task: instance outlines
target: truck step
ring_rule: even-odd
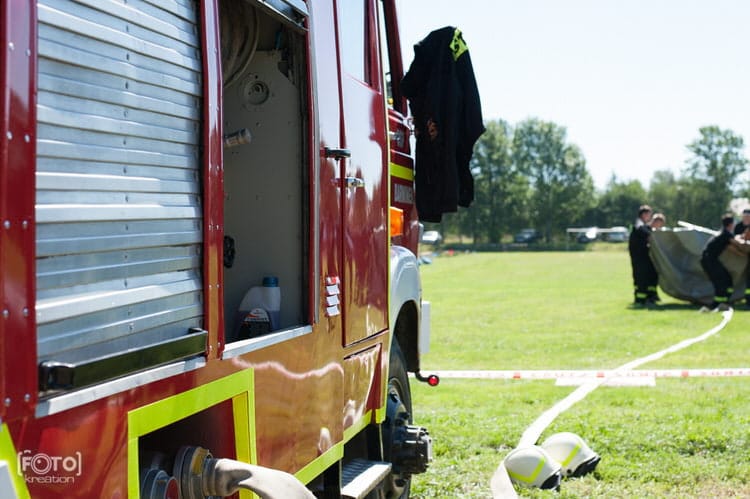
[[[363,459],[355,459],[343,466],[342,475],[342,482],[341,497],[348,499],[362,499],[378,485],[383,481],[390,472],[392,466],[390,462],[370,461]]]

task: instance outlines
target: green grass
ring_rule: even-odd
[[[432,350],[423,358],[423,373],[436,369],[578,369],[613,368],[709,330],[722,320],[718,314],[698,314],[697,307],[662,296],[664,304],[657,310],[632,309],[632,287],[627,252],[609,250],[566,253],[484,253],[435,258],[432,265],[422,267],[424,296],[432,302]],[[747,378],[695,378],[687,379],[658,379],[656,387],[599,388],[554,421],[541,437],[563,430],[580,434],[603,459],[595,473],[584,478],[564,481],[560,493],[517,488],[521,497],[548,498],[661,498],[750,497],[750,390]],[[504,456],[517,445],[522,432],[542,413],[575,389],[555,386],[553,381],[464,380],[444,379],[438,389],[412,383],[416,422],[429,428],[435,442],[435,459],[428,473],[415,477],[412,492],[414,498],[490,498],[489,479]],[[738,309],[728,327],[710,339],[640,368],[690,368],[747,367],[750,351],[747,335],[749,312]]]

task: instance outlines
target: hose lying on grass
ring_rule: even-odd
[[[583,384],[538,417],[524,432],[516,448],[535,445],[546,428],[560,415],[601,385],[605,384],[608,380],[649,362],[657,360],[668,354],[673,353],[705,340],[722,330],[730,321],[733,315],[733,309],[723,312],[721,323],[708,331],[698,336],[681,341],[667,348],[644,357],[636,359],[608,372],[606,376],[593,379]],[[512,499],[517,497],[503,461],[502,461],[491,478],[490,485],[494,498]]]

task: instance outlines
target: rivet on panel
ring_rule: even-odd
[[[5,406],[8,407],[11,405],[11,400],[8,396],[8,398],[5,398],[4,403]]]
[[[7,131],[6,135],[8,139],[8,140],[12,140],[13,136],[12,132],[11,131]]]
[[[29,315],[29,309],[25,307],[24,309],[23,307],[22,313],[24,317],[28,317]]]
[[[27,394],[24,395],[24,401],[28,403],[31,399],[31,395],[27,393]]]
[[[29,222],[25,220],[22,223],[22,227],[25,231],[28,228]]]
[[[13,42],[9,42],[8,46],[11,51],[14,50],[15,46],[14,48],[14,44]]]
[[[2,313],[3,318],[6,319],[9,317],[9,311],[8,309],[4,309]]]
[[[11,222],[9,220],[5,220],[3,224],[4,228],[6,229],[10,229],[11,225]]]
[[[29,134],[25,134],[24,137],[24,141],[27,143],[29,143],[31,139]]]

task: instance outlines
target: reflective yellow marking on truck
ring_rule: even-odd
[[[250,368],[222,378],[128,412],[128,497],[138,497],[140,488],[138,458],[138,441],[139,437],[174,423],[226,400],[232,399],[233,415],[235,426],[235,444],[237,455],[247,458],[250,463],[256,462],[255,440],[250,437],[254,432],[254,373]]]
[[[5,461],[7,464],[11,479],[15,489],[15,493],[19,499],[30,499],[30,494],[24,480],[24,477],[19,473],[18,466],[18,456],[8,428],[6,424],[0,425],[0,460]]]
[[[402,166],[394,163],[390,163],[390,172],[391,176],[410,181],[414,180],[414,173],[412,169],[407,167]]]

